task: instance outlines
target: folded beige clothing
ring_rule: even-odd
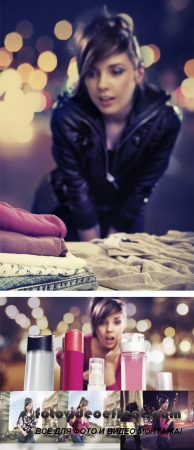
[[[0,230],[0,252],[5,253],[27,254],[49,256],[55,256],[53,257],[61,256],[65,256],[68,251],[63,238],[60,238],[52,236],[28,236],[24,234],[8,231]]]
[[[87,265],[85,260],[81,258],[73,256],[69,251],[65,258],[49,256],[30,255],[26,254],[1,253],[0,254],[0,263],[11,264],[17,264],[25,266],[42,267],[54,267],[66,269],[78,269],[82,268]]]

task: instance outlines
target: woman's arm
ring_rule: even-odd
[[[21,426],[19,424],[17,425],[19,430],[21,431],[24,436],[27,436],[27,432],[23,430]]]
[[[114,229],[127,232],[130,227],[137,216],[142,206],[146,204],[150,195],[155,189],[158,181],[168,167],[169,159],[180,129],[180,120],[171,107],[170,115],[167,109],[166,114],[160,124],[160,127],[165,130],[162,136],[155,146],[149,150],[149,143],[147,147],[148,151],[139,157],[142,159],[141,166],[134,179],[134,183],[129,193],[127,198],[121,206],[119,210],[116,211],[111,224]]]
[[[95,229],[98,222],[98,218],[95,206],[89,194],[89,185],[82,172],[80,165],[79,157],[77,148],[74,142],[74,137],[76,133],[75,129],[78,125],[74,123],[68,122],[68,115],[69,113],[71,118],[71,109],[70,111],[67,106],[63,108],[57,108],[54,110],[51,122],[51,127],[53,135],[53,156],[60,170],[64,174],[65,185],[67,190],[68,204],[74,223],[75,223],[81,238],[88,240],[98,236]]]

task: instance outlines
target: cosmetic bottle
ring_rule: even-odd
[[[106,386],[104,383],[104,359],[100,358],[90,358],[89,361],[89,382],[87,388],[89,390],[106,390]]]
[[[52,391],[54,388],[54,335],[47,335],[45,336],[28,336],[27,350],[25,371],[24,386],[24,391]]]
[[[168,372],[161,372],[155,374],[155,389],[158,390],[169,390],[167,391],[173,390],[173,384],[172,373]]]
[[[60,387],[61,390],[83,390],[83,377],[84,355],[84,336],[82,332],[75,330],[71,330],[66,332],[62,343],[63,345],[61,359],[61,365],[60,363],[61,368]]]
[[[144,335],[140,333],[126,333],[122,335],[122,341],[120,345],[121,355],[121,390],[125,390],[129,391],[134,390],[146,390],[146,358],[147,344],[144,340]]]

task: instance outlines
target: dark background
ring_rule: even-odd
[[[183,70],[185,62],[193,57],[193,0],[129,0],[107,0],[106,3],[96,0],[21,0],[17,2],[13,0],[3,0],[1,8],[1,27],[2,47],[6,34],[16,30],[17,23],[24,19],[29,21],[33,24],[34,32],[30,38],[25,40],[25,44],[34,50],[35,54],[34,68],[38,55],[35,44],[39,36],[46,35],[50,36],[54,42],[54,51],[58,58],[58,65],[54,72],[49,74],[48,83],[46,90],[51,94],[53,102],[64,87],[68,63],[72,55],[68,50],[69,42],[58,40],[53,32],[55,24],[61,20],[67,20],[73,24],[90,8],[107,6],[110,11],[118,13],[128,13],[134,20],[134,31],[141,46],[145,45],[154,44],[160,48],[161,54],[160,60],[147,69],[146,79],[150,82],[173,93],[186,77]],[[158,188],[148,202],[145,230],[146,232],[159,235],[164,234],[170,229],[185,231],[193,231],[193,112],[183,108],[183,120],[181,132],[178,138],[167,172],[160,182]],[[35,189],[43,175],[55,166],[51,153],[51,137],[49,125],[51,109],[36,114],[32,123],[33,131],[33,138],[27,143],[23,144],[16,142],[9,143],[0,139],[1,151],[1,201],[5,201],[13,206],[30,210]],[[13,56],[17,61],[17,52]],[[17,65],[15,60],[12,66]],[[0,131],[3,129],[0,123]]]

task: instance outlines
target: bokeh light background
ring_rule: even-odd
[[[77,68],[72,33],[77,23],[85,17],[85,11],[91,8],[103,7],[103,2],[95,0],[73,0],[69,1],[25,0],[6,0],[1,7],[0,82],[0,135],[1,157],[1,200],[9,203],[13,206],[30,210],[33,200],[33,194],[42,176],[56,166],[51,154],[50,118],[53,104],[60,93],[67,85],[70,90],[77,77]],[[157,191],[150,200],[148,205],[145,232],[163,234],[169,229],[184,231],[193,230],[193,193],[192,184],[193,180],[192,133],[194,105],[194,65],[192,41],[193,37],[193,0],[162,0],[158,2],[151,0],[107,0],[106,5],[110,11],[127,14],[129,20],[133,21],[135,34],[137,35],[147,69],[145,79],[152,84],[169,91],[172,95],[172,101],[182,108],[183,118],[182,130],[166,174],[160,182]]]
[[[153,390],[155,386],[155,373],[165,371],[173,372],[173,390],[193,390],[193,362],[194,346],[193,342],[194,332],[194,298],[174,298],[158,297],[134,298],[125,298],[127,317],[127,325],[126,332],[140,332],[144,334],[147,341],[149,350],[147,356],[147,389]],[[67,330],[77,329],[86,334],[91,332],[90,319],[88,315],[89,297],[77,298],[71,297],[60,298],[54,297],[50,298],[28,297],[21,298],[9,297],[0,297],[0,304],[1,329],[0,342],[1,355],[0,372],[2,378],[1,389],[6,390],[22,390],[23,386],[27,340],[28,335],[45,335],[53,333],[55,337],[55,350],[61,348],[62,338]],[[59,366],[55,363],[55,384],[54,389],[59,389]]]

